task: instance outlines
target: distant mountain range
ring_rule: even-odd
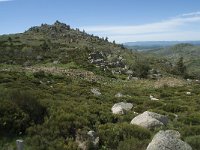
[[[194,45],[200,45],[200,41],[142,41],[138,42],[130,42],[124,43],[125,46],[129,48],[137,49],[142,50],[146,50],[154,48],[159,48],[172,46],[183,43],[186,43]]]

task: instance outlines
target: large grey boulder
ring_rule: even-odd
[[[178,131],[172,130],[168,130],[164,131],[162,130],[160,131],[154,136],[152,141],[149,144],[146,150],[192,150],[191,146],[185,142],[180,139],[180,133]]]
[[[153,112],[145,111],[145,112],[139,115],[132,119],[131,124],[135,124],[149,129],[154,129],[152,128],[159,127],[165,125],[167,125],[168,121],[168,120],[167,116],[161,115]]]
[[[112,108],[111,109],[113,114],[124,114],[125,112],[130,110],[131,108],[132,110],[133,104],[129,103],[122,102],[114,104]]]

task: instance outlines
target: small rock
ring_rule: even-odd
[[[91,91],[95,96],[100,96],[101,94],[101,93],[98,88],[92,88]]]
[[[40,55],[39,55],[35,58],[39,61],[40,61],[44,58]]]
[[[180,133],[178,131],[172,130],[168,130],[164,131],[162,130],[160,131],[154,136],[152,141],[149,144],[146,150],[192,150],[191,146],[185,142],[180,139]]]
[[[118,93],[114,96],[118,98],[123,97],[123,94],[122,93]]]
[[[133,78],[131,79],[136,81],[140,79],[137,77],[131,77]]]
[[[54,62],[53,60],[53,64],[59,64],[59,61],[55,60]]]
[[[151,100],[155,101],[160,100],[156,98],[151,95],[150,96],[150,100]]]
[[[186,95],[191,95],[191,92],[186,92]]]

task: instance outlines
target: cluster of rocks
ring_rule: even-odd
[[[105,52],[100,51],[96,51],[91,53],[90,52],[88,59],[90,63],[96,65],[94,66],[99,67],[103,69],[103,70],[107,70],[111,71],[112,74],[120,74],[127,75],[127,79],[130,80],[137,80],[140,78],[135,77],[135,72],[128,67],[125,63],[125,62],[124,58],[120,55],[108,54],[103,53]],[[154,69],[150,69],[148,73],[148,78],[157,80],[163,77],[159,70]]]
[[[180,134],[178,131],[172,130],[167,130],[165,131],[161,130],[153,137],[152,141],[149,144],[146,150],[168,150],[166,149],[175,150],[192,150],[191,146],[185,142],[180,139]],[[141,114],[135,113],[134,111],[134,114],[138,114],[131,120],[130,124],[138,125],[139,126],[148,129],[152,130],[159,127],[166,126],[168,123],[168,118],[167,116],[156,113],[154,112],[146,111]],[[124,102],[120,102],[114,104],[111,109],[112,113],[116,115],[122,115],[129,111],[133,108],[133,104],[131,103]],[[94,144],[91,145],[98,145],[99,139],[96,135],[95,137],[95,131],[91,131],[87,133],[89,134],[91,138],[90,137],[90,142]],[[101,94],[99,90],[100,89],[94,88],[91,90],[93,94],[97,96],[101,95]],[[118,93],[114,96],[117,98],[121,98],[125,96],[121,93]],[[150,96],[151,99],[154,96]]]
[[[41,33],[48,35],[48,37],[49,37],[54,40],[57,40],[58,38],[64,40],[66,44],[67,42],[68,44],[73,43],[78,43],[81,41],[79,40],[89,41],[93,41],[98,42],[102,41],[102,39],[96,36],[91,35],[87,34],[84,30],[82,31],[81,31],[78,29],[73,29],[68,25],[64,23],[62,23],[58,21],[56,21],[53,25],[43,24],[40,26],[31,27],[26,33],[36,34]]]
[[[67,25],[64,23],[62,23],[58,21],[56,21],[53,25],[43,24],[39,27],[35,26],[36,27],[32,27],[27,31],[31,32],[30,31],[38,33],[37,32],[43,31],[41,32],[51,31],[51,34],[55,34],[54,33],[56,34],[56,32],[60,31],[60,32],[64,30],[69,30],[71,29],[69,25]]]
[[[163,77],[163,76],[160,72],[159,70],[158,70],[153,69],[149,70],[149,74],[148,77],[151,79],[157,80]]]
[[[110,54],[106,54],[101,51],[98,51],[90,53],[88,59],[90,63],[96,65],[94,66],[99,67],[103,69],[104,70],[108,70],[112,72],[112,74],[124,74],[130,77],[134,76],[133,75],[133,71],[131,70],[129,70],[129,68],[124,62],[124,60],[122,56],[115,56],[115,58],[110,58],[113,56]]]
[[[108,69],[108,62],[106,61],[106,57],[104,53],[102,52],[97,52],[99,51],[91,53],[90,53],[88,58],[90,62],[91,63],[96,65],[96,67],[100,67],[104,69]]]
[[[168,122],[168,117],[163,115],[158,114],[153,112],[146,111],[141,114],[140,114],[133,118],[131,122],[129,123],[133,124],[149,129],[153,129],[157,127],[166,126]],[[120,102],[115,104],[114,104],[111,110],[113,114],[119,114],[117,115],[124,114],[128,111],[129,111],[133,108],[133,104],[124,102]]]
[[[191,146],[185,142],[180,139],[180,134],[178,131],[172,130],[165,130],[167,131],[160,130],[153,138],[151,142],[149,144],[146,150],[188,150],[192,150]],[[137,125],[148,129],[154,129],[162,126],[166,126],[168,122],[168,117],[157,113],[146,111],[143,113],[138,115],[132,119],[131,124]],[[124,114],[124,112],[131,110],[133,106],[131,103],[127,103],[121,102],[119,103],[114,104],[114,105],[111,110],[113,114]],[[117,94],[120,96],[123,96],[119,94]]]

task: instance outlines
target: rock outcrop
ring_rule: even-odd
[[[167,124],[168,122],[168,118],[166,116],[158,114],[153,112],[145,111],[145,112],[139,115],[134,118],[133,119],[131,122],[131,124],[135,124],[141,126],[145,128],[152,129],[156,127],[159,127]]]
[[[125,112],[130,110],[131,108],[132,110],[133,104],[129,103],[122,102],[118,103],[114,104],[114,105],[111,110],[112,110],[112,113],[115,114],[124,114]]]
[[[185,142],[180,139],[180,133],[177,131],[172,130],[168,130],[164,131],[162,130],[160,131],[154,136],[152,141],[149,144],[146,150],[192,150],[191,146]]]

